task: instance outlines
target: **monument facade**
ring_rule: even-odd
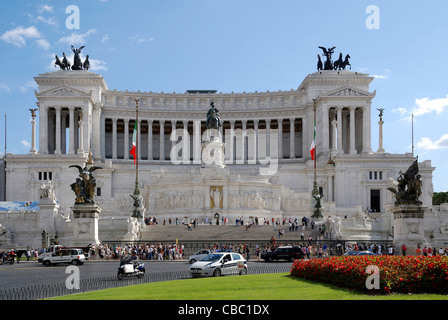
[[[135,164],[131,154],[133,129],[137,127],[140,194],[146,216],[157,217],[159,221],[169,218],[215,220],[216,216],[234,219],[238,217],[282,218],[312,216],[315,207],[311,193],[314,180],[314,164],[309,151],[314,135],[314,104],[316,108],[316,179],[323,216],[335,223],[338,236],[348,239],[390,239],[394,225],[392,206],[395,198],[388,190],[391,178],[397,179],[401,170],[410,166],[415,160],[412,154],[392,154],[382,148],[382,130],[380,149],[375,153],[370,145],[377,135],[372,136],[372,104],[376,94],[368,89],[374,78],[367,74],[345,70],[348,61],[343,67],[331,69],[328,63],[316,72],[308,75],[296,89],[285,91],[218,93],[214,90],[187,91],[183,93],[134,92],[109,89],[104,78],[100,75],[79,67],[41,74],[34,78],[39,88],[35,92],[38,108],[38,147],[31,150],[29,154],[7,154],[6,159],[6,201],[40,201],[40,187],[51,181],[58,207],[58,218],[53,233],[71,242],[73,233],[73,193],[76,189],[76,170],[70,168],[86,161],[90,150],[94,162],[103,169],[96,171],[95,197],[102,209],[98,219],[99,240],[119,240],[128,236],[133,202],[130,196],[134,188]],[[421,186],[420,202],[431,212],[433,167],[430,161],[419,162]],[[20,237],[22,227],[14,223],[11,213],[0,212],[0,223]],[[423,225],[423,234],[438,228],[431,225]],[[140,103],[137,124],[135,113],[135,99]],[[448,218],[441,218],[442,225],[448,222]],[[41,234],[39,226],[34,233]]]

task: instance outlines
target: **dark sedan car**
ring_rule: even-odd
[[[299,259],[303,258],[303,254],[300,246],[282,246],[277,248],[273,251],[264,253],[261,254],[261,259],[271,262],[272,261],[281,260],[294,261],[295,259]]]
[[[347,252],[342,255],[347,256],[352,256],[369,255],[378,255],[374,253],[369,251],[354,250],[354,251]]]

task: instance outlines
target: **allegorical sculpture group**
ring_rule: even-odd
[[[350,57],[351,58],[349,54],[348,53],[343,60],[343,55],[341,52],[337,61],[332,62],[332,55],[334,52],[335,47],[330,48],[326,48],[321,46],[318,47],[323,50],[323,54],[326,58],[326,62],[323,62],[320,55],[318,53],[318,58],[317,69],[318,71],[323,70],[345,70],[347,66],[350,66],[350,70],[351,69],[351,65],[349,61]]]
[[[82,62],[80,56],[81,50],[86,46],[81,46],[81,47],[77,49],[72,45],[71,48],[74,54],[74,58],[73,65],[71,65],[66,56],[65,52],[63,52],[63,56],[62,60],[57,56],[59,55],[55,55],[56,60],[55,62],[55,66],[59,66],[61,71],[62,70],[89,70],[90,67],[89,56],[88,54],[84,62]]]
[[[421,175],[417,172],[419,171],[418,164],[418,158],[413,163],[407,170],[405,173],[400,172],[398,179],[394,183],[397,188],[391,187],[386,188],[394,194],[396,199],[395,205],[420,205],[422,204],[419,198],[422,192],[422,184]]]
[[[74,192],[76,197],[75,200],[75,204],[95,204],[94,197],[95,193],[96,181],[93,172],[98,169],[102,169],[102,167],[95,166],[87,167],[87,165],[83,168],[77,165],[71,165],[70,168],[72,167],[77,168],[79,172],[79,176],[73,184],[71,184],[71,188]]]

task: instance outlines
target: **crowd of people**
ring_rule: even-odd
[[[91,258],[95,259],[97,253],[100,260],[120,260],[127,255],[134,253],[138,256],[139,259],[146,260],[182,260],[184,253],[184,245],[176,243],[161,243],[151,244],[147,243],[141,244],[115,244],[100,244],[97,248],[93,247],[93,251]]]

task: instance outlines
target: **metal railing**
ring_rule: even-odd
[[[81,279],[79,289],[69,289],[64,282],[60,282],[40,284],[4,289],[0,289],[0,300],[36,300],[68,295],[88,292],[111,288],[156,282],[184,279],[191,279],[189,271],[178,271],[176,272],[150,273],[146,273],[144,277],[140,279],[135,277],[119,280],[115,277],[109,277],[86,279]],[[290,263],[285,265],[267,266],[261,266],[249,267],[248,274],[284,273],[289,273],[291,268]]]
[[[247,246],[250,250],[251,257],[255,259],[255,252],[258,245],[261,254],[265,248],[270,248],[273,244],[270,240],[188,240],[182,241],[178,240],[179,245],[184,245],[184,259],[198,251],[205,248],[213,248],[217,245],[221,250],[224,246],[227,248],[232,247],[235,252],[240,244]],[[328,254],[333,255],[342,255],[345,251],[346,243],[356,243],[363,246],[368,247],[372,244],[377,245],[381,245],[385,253],[386,248],[394,242],[390,240],[330,240],[326,239],[322,240],[292,240],[279,238],[275,242],[275,246],[284,245],[305,245],[310,244],[314,247],[317,247],[326,245]],[[154,245],[171,245],[176,243],[176,240],[165,240],[161,241],[147,240],[141,240],[131,243],[134,245],[140,246],[145,244]],[[132,244],[128,242],[114,241],[106,241],[102,243],[114,246],[118,245],[123,246]]]

